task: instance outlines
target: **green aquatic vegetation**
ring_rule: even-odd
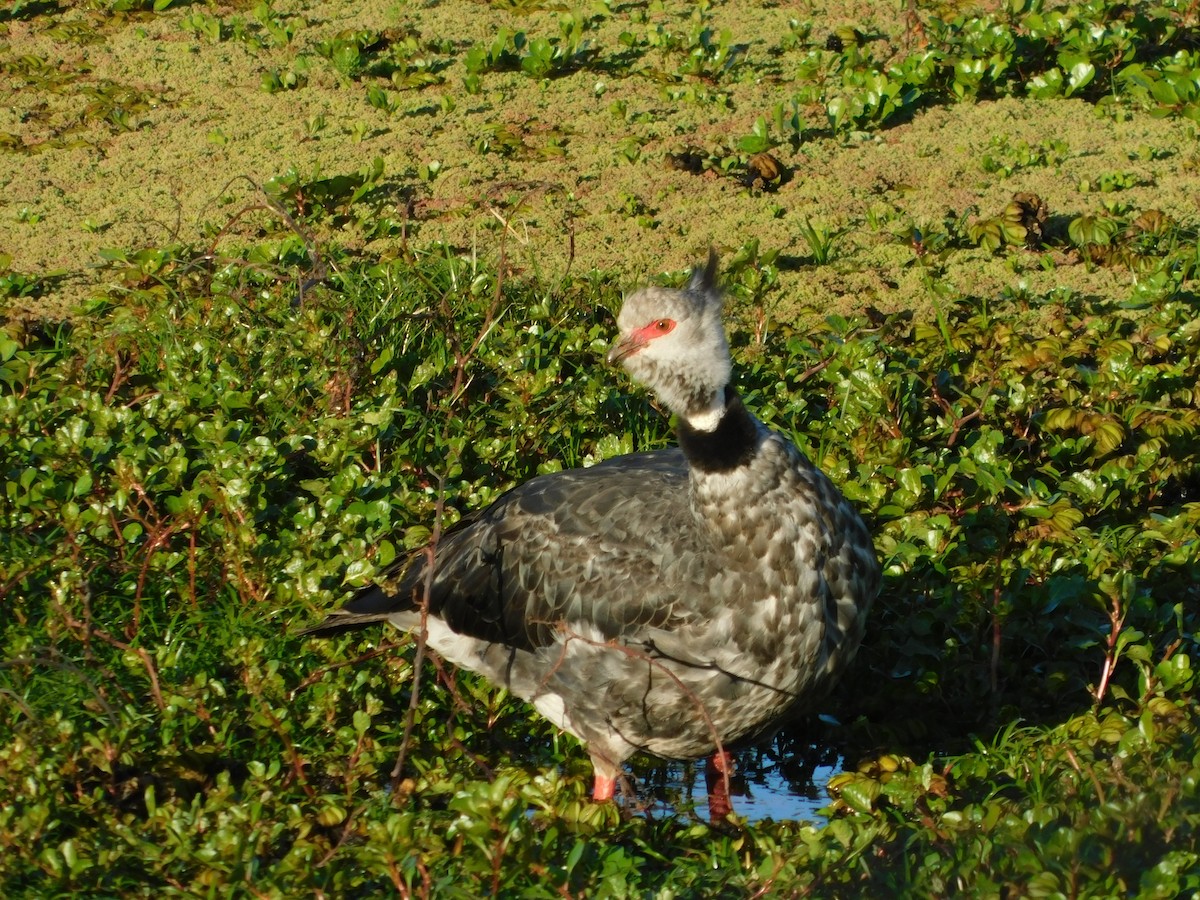
[[[800,67],[801,77],[813,84],[806,99],[823,100],[831,126],[838,131],[882,127],[908,118],[924,104],[1023,94],[1037,99],[1080,97],[1109,106],[1128,98],[1159,116],[1199,117],[1196,53],[1190,49],[1185,13],[1168,4],[1148,6],[1130,14],[1125,5],[1103,1],[1051,7],[1039,0],[1023,0],[991,14],[964,13],[946,21],[935,16],[922,23],[927,45],[896,60],[861,40],[831,39],[825,50],[813,49]]]
[[[180,27],[184,30],[203,37],[213,43],[218,43],[229,38],[232,32],[220,18],[212,14],[197,11],[190,13],[180,20]]]
[[[268,93],[276,93],[301,89],[308,83],[309,64],[307,57],[297,56],[290,67],[282,68],[274,68],[264,72],[261,78],[261,89]]]
[[[9,57],[0,62],[0,71],[18,80],[21,87],[57,93],[63,91],[66,86],[89,74],[86,69],[81,71],[57,61],[53,62],[42,56],[26,55],[21,57]]]
[[[1200,121],[1200,55],[1195,51],[1180,50],[1172,57],[1154,66],[1148,67],[1139,63],[1134,63],[1122,69],[1118,76],[1121,85],[1131,98],[1135,99],[1153,115],[1163,117],[1176,115],[1195,121]]]
[[[247,58],[250,86],[265,70],[275,96],[253,96],[260,109],[289,108],[290,162],[273,153],[262,175],[214,185],[198,224],[121,233],[122,210],[79,205],[55,232],[51,189],[9,205],[10,255],[0,254],[0,534],[0,892],[5,896],[197,894],[488,896],[1188,896],[1200,890],[1196,657],[1200,626],[1197,218],[1172,171],[1195,174],[1192,27],[1188,4],[1012,3],[980,13],[915,5],[896,27],[778,19],[776,32],[751,31],[723,5],[505,3],[493,29],[451,40],[387,18],[350,29],[284,5],[127,11],[25,4],[0,15],[9,37],[52,38],[0,56],[14,107],[0,143],[14,167],[75,141],[110,163],[155,127],[160,88],[90,64],[86,48],[119,36],[122,53]],[[319,643],[292,636],[401,554],[533,474],[668,444],[671,424],[603,362],[622,290],[646,276],[647,244],[668,239],[673,254],[720,244],[739,388],[762,418],[791,434],[867,515],[888,574],[863,650],[836,696],[767,749],[797,792],[812,792],[811,756],[841,769],[815,822],[755,821],[720,830],[692,818],[686,789],[670,787],[671,813],[624,817],[587,801],[587,758],[543,720],[478,679],[426,661],[416,690],[412,644],[387,631]],[[83,230],[104,240],[81,309],[49,306],[64,271],[15,262],[25,241]],[[1092,112],[1138,126],[1100,165],[1085,137]],[[585,230],[624,237],[621,272],[585,264]],[[953,154],[937,119],[997,126],[995,141]],[[213,118],[197,133],[210,158],[246,149],[235,122]],[[927,142],[916,165],[956,173],[953,196],[913,186],[911,132]],[[1087,104],[1076,132],[1033,132],[1036,117]],[[641,759],[631,768],[644,797],[676,774]],[[428,142],[395,151],[404,126],[429,122]],[[138,189],[138,219],[170,220]],[[954,103],[901,131],[885,130],[932,106]],[[572,264],[554,268],[550,239],[569,247]],[[601,113],[604,140],[589,130],[585,106]],[[402,94],[445,79],[435,98]],[[332,163],[301,155],[336,143]],[[563,222],[551,239],[526,224]],[[751,791],[762,770],[744,757]],[[566,95],[579,119],[556,116]],[[648,277],[679,285],[684,271]]]
[[[821,222],[814,223],[806,218],[800,230],[800,235],[808,247],[810,256],[813,262],[818,265],[825,265],[832,259],[838,239],[844,234],[844,230],[832,228]]]
[[[478,92],[480,74],[490,71],[521,71],[530,78],[541,79],[566,75],[587,64],[596,53],[585,36],[587,21],[579,14],[567,14],[560,17],[560,32],[558,37],[530,37],[524,32],[500,28],[490,43],[473,45],[464,56],[469,92]]]
[[[1048,139],[1032,147],[1024,142],[1017,142],[1014,147],[1005,136],[990,140],[990,150],[980,158],[980,168],[985,172],[1007,178],[1025,169],[1040,167],[1058,167],[1070,157],[1069,145],[1063,140],[1056,138]]]
[[[280,48],[289,46],[296,34],[299,23],[294,15],[279,12],[272,7],[271,0],[259,0],[252,9],[252,14],[265,35],[265,45]]]
[[[0,298],[34,298],[44,293],[53,281],[54,273],[47,273],[43,275],[33,275],[28,273],[16,272],[10,269],[11,259],[7,254],[0,254]],[[15,352],[15,345],[7,344],[10,350]]]
[[[520,124],[498,124],[487,127],[475,142],[475,150],[481,154],[495,153],[505,156],[546,159],[566,157],[569,136],[565,131],[533,120]]]
[[[329,60],[342,75],[355,81],[366,77],[385,78],[398,89],[414,89],[442,83],[445,79],[439,72],[446,64],[439,59],[440,45],[436,42],[422,41],[416,33],[402,29],[390,29],[383,32],[367,29],[353,31],[343,31],[318,43],[316,49],[319,55]]]
[[[378,32],[370,30],[362,30],[354,32],[344,31],[329,39],[321,41],[316,48],[319,55],[329,59],[342,74],[352,78],[358,77],[366,65],[365,56],[382,46],[382,38]]]
[[[1110,193],[1124,190],[1144,184],[1143,178],[1135,173],[1125,171],[1103,172],[1091,177],[1080,180],[1079,189],[1081,193],[1093,192]]]
[[[215,44],[230,40],[236,40],[256,50],[271,48],[285,48],[290,47],[298,31],[305,24],[297,15],[277,11],[267,0],[260,0],[251,9],[252,21],[237,15],[224,19],[212,12],[192,11],[179,19],[179,28]]]
[[[714,85],[740,76],[746,61],[747,45],[734,43],[732,30],[725,28],[716,31],[712,25],[711,5],[700,3],[691,8],[690,16],[677,24],[667,21],[644,21],[644,30],[622,32],[619,42],[639,58],[650,53],[658,64],[643,63],[641,71],[649,77],[662,82],[698,81]]]
[[[141,127],[140,121],[134,117],[164,104],[166,99],[127,85],[107,80],[100,80],[81,89],[81,94],[89,99],[81,114],[84,121],[101,120],[116,131],[126,131]]]

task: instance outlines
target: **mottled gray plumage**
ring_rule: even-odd
[[[428,619],[428,643],[445,658],[507,687],[586,745],[599,778],[616,778],[621,762],[640,749],[666,758],[695,758],[759,738],[822,695],[856,651],[881,576],[869,534],[860,518],[830,481],[786,439],[755,420],[729,385],[730,365],[713,255],[683,290],[648,287],[629,296],[618,318],[619,337],[610,354],[678,416],[680,448],[628,455],[591,468],[535,477],[459,523],[437,545]],[[427,556],[416,552],[312,631],[332,630],[386,620],[407,631],[419,627]]]

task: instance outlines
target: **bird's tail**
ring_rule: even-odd
[[[412,553],[381,575],[377,583],[362,588],[341,608],[328,614],[324,620],[297,633],[301,635],[317,635],[328,636],[388,621],[394,614],[414,609],[419,605],[420,593],[424,580],[424,553]]]
[[[389,619],[389,613],[375,613],[371,614],[355,613],[343,608],[330,613],[323,621],[296,632],[299,636],[308,636],[312,635],[329,636],[385,622]]]

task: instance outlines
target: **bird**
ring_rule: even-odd
[[[708,759],[709,810],[715,820],[729,813],[728,780],[733,750],[765,740],[787,721],[811,709],[847,667],[859,645],[882,574],[867,525],[841,492],[788,438],[766,426],[747,409],[734,386],[714,250],[681,288],[646,286],[627,296],[617,318],[618,335],[606,358],[652,392],[675,418],[677,446],[619,456],[596,465],[535,476],[462,519],[435,543],[405,556],[308,632],[322,634],[388,622],[405,632],[426,631],[426,645],[446,660],[511,691],[584,746],[593,765],[593,800],[613,801],[624,762],[639,751],[672,760]]]

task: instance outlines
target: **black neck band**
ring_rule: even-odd
[[[678,422],[677,431],[678,442],[692,468],[704,472],[727,472],[746,464],[753,458],[757,449],[759,438],[758,424],[746,409],[736,391],[730,386],[725,387],[725,409],[715,430],[708,432],[694,429],[681,417]]]

